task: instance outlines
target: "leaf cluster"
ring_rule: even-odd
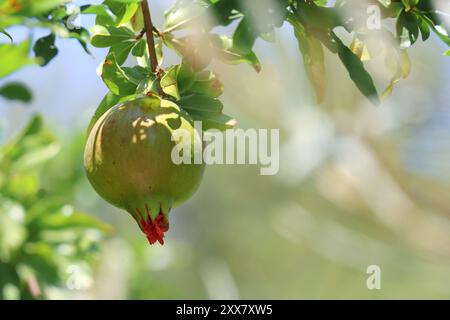
[[[111,231],[110,226],[87,214],[76,210],[71,204],[70,194],[65,190],[60,192],[42,184],[42,173],[43,165],[47,164],[58,154],[60,146],[51,133],[44,128],[42,118],[38,116],[34,116],[21,134],[12,141],[0,148],[0,275],[0,299],[40,299],[46,297],[47,289],[53,286],[64,286],[69,275],[68,270],[74,266],[87,265],[97,250],[98,240]]]

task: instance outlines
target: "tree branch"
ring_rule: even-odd
[[[142,10],[144,19],[144,23],[146,36],[150,59],[152,72],[158,75],[159,71],[159,69],[156,52],[155,48],[155,44],[153,35],[153,31],[155,28],[152,23],[150,11],[149,6],[147,0],[142,0]]]

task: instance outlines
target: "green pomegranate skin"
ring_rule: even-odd
[[[191,197],[201,182],[204,170],[204,164],[194,164],[194,139],[199,139],[198,134],[194,128],[192,119],[173,102],[155,97],[146,97],[126,102],[113,107],[101,116],[96,122],[89,133],[84,154],[84,165],[90,182],[98,194],[113,205],[126,210],[135,218],[143,232],[145,232],[151,244],[158,240],[162,245],[164,233],[168,228],[168,215],[171,208],[182,203]],[[191,143],[192,159],[191,164],[174,164],[171,158],[172,151],[177,143]],[[171,141],[172,133],[177,129],[183,129],[191,135],[191,142],[181,141]]]

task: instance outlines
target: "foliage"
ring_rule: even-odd
[[[57,54],[58,50],[55,46],[56,37],[71,39],[76,39],[88,54],[87,43],[89,40],[89,34],[87,30],[83,28],[74,29],[70,22],[75,14],[64,4],[68,1],[56,0],[19,0],[15,1],[9,0],[0,0],[0,58],[2,62],[0,65],[0,78],[6,77],[25,66],[33,64],[38,64],[45,67]],[[7,99],[14,99],[29,102],[32,96],[28,88],[22,83],[15,82],[10,84],[6,84],[0,91],[0,95]],[[43,28],[48,30],[49,34],[34,41],[33,40],[30,31],[28,37],[20,42],[16,42],[7,30],[16,26],[22,26],[29,30],[37,28]],[[4,39],[9,40],[3,44]]]
[[[338,0],[332,8],[327,6],[327,1],[282,0],[274,1],[244,1],[204,0],[190,1],[180,0],[166,12],[165,30],[153,32],[157,39],[157,46],[165,45],[179,53],[182,58],[182,64],[167,70],[166,77],[170,78],[170,87],[165,90],[166,82],[162,83],[164,93],[170,96],[185,108],[184,100],[179,94],[177,87],[183,87],[184,83],[192,84],[196,74],[207,67],[213,57],[227,63],[248,63],[258,71],[261,67],[253,48],[257,38],[272,40],[275,34],[275,29],[281,27],[285,20],[292,25],[303,56],[306,71],[314,88],[319,102],[324,99],[326,88],[326,70],[324,58],[324,48],[337,55],[360,91],[375,103],[379,101],[378,91],[371,76],[366,70],[362,60],[366,60],[362,53],[368,51],[365,56],[381,51],[380,46],[368,50],[368,44],[371,40],[383,37],[386,46],[394,49],[386,51],[387,66],[393,70],[393,78],[383,93],[383,97],[389,96],[395,83],[409,74],[411,64],[405,49],[417,42],[419,30],[424,42],[428,39],[432,29],[446,44],[450,44],[450,39],[442,27],[440,19],[430,0],[404,1],[358,1]],[[130,51],[136,55],[137,48],[143,47],[142,40],[133,36],[133,32],[143,27],[138,22],[139,9],[133,4],[122,4],[132,17],[130,21],[116,21],[97,19],[97,23],[106,29],[95,34],[91,41],[94,46],[111,48],[109,57],[116,56],[117,61],[112,60],[113,65],[122,76],[116,77],[116,73],[104,75],[104,79],[113,94],[121,96],[130,94],[135,86],[138,94],[147,93],[155,89],[155,79],[153,75],[145,77],[148,72],[148,59],[139,60],[144,62],[140,81],[133,84],[133,78],[127,77],[127,70],[120,72],[120,66],[126,59]],[[395,33],[383,24],[379,30],[371,30],[366,22],[368,16],[363,17],[369,4],[378,6],[381,14],[379,19],[396,20]],[[191,96],[189,100],[201,107],[215,105],[203,89],[204,97],[199,97],[196,83],[188,88],[184,89],[184,96]],[[230,25],[233,21],[237,21],[237,26],[230,37],[213,33],[213,27]],[[335,30],[341,26],[354,37],[352,43],[347,46],[337,35]],[[205,120],[211,114],[202,112],[202,114],[192,113],[196,120]],[[124,80],[129,84],[127,92],[123,94],[116,88],[125,86]],[[197,22],[207,16],[214,18],[209,20],[209,26]],[[191,76],[180,74],[179,70],[190,69]],[[221,115],[215,113],[214,119],[222,119]],[[185,31],[182,36],[176,36],[179,30]],[[225,123],[218,121],[213,128]],[[214,90],[210,84],[209,92]],[[105,6],[112,2],[105,1]],[[211,113],[214,108],[208,108]]]
[[[43,121],[40,116],[34,116],[20,135],[0,149],[0,274],[0,299],[32,298],[37,299],[46,297],[48,289],[53,286],[62,286],[69,276],[70,268],[82,266],[85,270],[97,249],[97,243],[101,236],[107,233],[110,227],[90,215],[77,211],[71,205],[71,197],[76,180],[64,181],[66,188],[51,188],[52,180],[48,186],[42,183],[44,164],[48,164],[58,154],[60,147],[58,142],[43,126]],[[50,0],[30,1],[2,1],[0,3],[0,37],[5,36],[8,42],[0,44],[0,78],[6,77],[23,67],[32,64],[47,65],[58,53],[55,43],[56,37],[77,39],[87,52],[88,31],[84,29],[71,30],[67,26],[71,13],[61,1]],[[17,100],[27,103],[32,100],[32,93],[26,85],[13,80],[0,87],[0,96],[9,100]],[[6,29],[13,26],[22,26],[28,29],[45,28],[49,30],[50,34],[34,41],[30,35],[18,44]]]
[[[167,12],[166,21],[167,30],[172,31],[186,28],[198,18],[198,11],[191,8],[195,6],[204,6],[204,14],[212,14],[215,18],[211,27],[218,25],[227,25],[235,21],[239,21],[231,38],[227,40],[232,52],[251,54],[253,58],[245,60],[257,66],[258,62],[252,51],[256,38],[273,39],[275,29],[282,26],[284,20],[292,25],[302,53],[307,74],[314,88],[319,103],[323,100],[326,84],[326,69],[324,59],[324,48],[337,55],[360,91],[377,104],[379,99],[374,82],[361,61],[365,58],[362,53],[368,50],[368,44],[375,38],[383,38],[395,51],[386,51],[386,58],[393,54],[400,57],[393,62],[398,64],[394,69],[393,79],[383,94],[386,97],[392,90],[392,86],[402,77],[407,77],[410,62],[406,53],[406,48],[414,44],[418,39],[418,34],[420,29],[423,41],[427,40],[432,29],[446,45],[450,45],[448,34],[443,27],[438,12],[433,6],[431,0],[397,1],[387,1],[381,0],[365,1],[337,0],[332,7],[327,5],[328,1],[285,0],[271,1],[237,1],[212,0],[208,1],[177,1],[176,5]],[[375,5],[381,12],[380,19],[397,21],[395,34],[387,28],[389,21],[373,31],[367,22],[369,18],[366,12],[369,5]],[[336,34],[340,26],[353,36],[353,41],[348,47]],[[370,48],[369,53],[375,55],[382,51],[383,46],[378,43],[376,47]],[[192,10],[197,14],[191,14]]]
[[[439,19],[429,0],[405,1],[361,1],[339,0],[331,7],[327,7],[327,1],[282,0],[272,1],[251,1],[198,0],[192,1],[180,0],[164,14],[166,19],[164,30],[152,29],[152,36],[156,37],[156,46],[159,64],[162,60],[162,45],[174,50],[181,56],[182,64],[160,71],[159,66],[152,66],[159,74],[153,73],[142,36],[145,31],[141,10],[133,0],[119,4],[113,1],[104,1],[102,8],[109,7],[113,15],[121,15],[115,19],[104,19],[103,9],[97,17],[95,30],[91,42],[95,47],[110,47],[109,53],[103,65],[102,78],[111,91],[102,102],[93,120],[97,119],[105,110],[124,97],[129,100],[130,95],[152,94],[160,89],[160,93],[174,100],[196,120],[206,121],[206,128],[226,129],[234,123],[232,119],[222,114],[222,107],[219,99],[222,88],[216,76],[211,72],[205,70],[214,58],[226,63],[248,63],[258,71],[262,68],[253,48],[257,39],[274,40],[275,30],[286,21],[292,25],[302,53],[307,74],[314,88],[319,103],[323,100],[327,85],[324,48],[337,55],[359,90],[375,104],[379,104],[379,95],[371,76],[365,68],[363,52],[368,51],[368,44],[371,39],[383,36],[392,50],[386,50],[387,66],[393,69],[393,78],[381,96],[386,97],[392,92],[394,84],[409,74],[410,64],[406,49],[417,41],[419,29],[424,41],[428,39],[431,28],[445,43],[450,44],[450,38],[442,30]],[[377,5],[385,20],[396,19],[396,35],[385,26],[378,30],[370,30],[367,21],[359,16],[366,12],[368,4]],[[237,26],[231,36],[220,35],[213,32],[214,27],[229,25],[237,20]],[[348,46],[338,37],[335,30],[341,26],[354,37],[353,42]],[[139,67],[122,67],[130,53],[137,57]],[[378,47],[370,50],[382,50]],[[180,30],[185,32],[178,36]],[[391,55],[399,57],[393,59]]]
[[[0,275],[0,298],[42,298],[46,296],[46,290],[51,286],[62,285],[67,276],[68,269],[72,266],[86,263],[97,248],[97,242],[101,236],[109,231],[109,227],[92,216],[75,210],[70,204],[71,193],[66,190],[61,191],[42,185],[42,166],[55,157],[59,151],[59,145],[55,138],[43,127],[42,118],[35,116],[20,135],[0,149]],[[72,185],[77,181],[66,181]]]
[[[213,58],[230,64],[247,63],[258,71],[262,68],[253,48],[258,38],[273,42],[276,30],[286,22],[292,25],[295,36],[298,40],[306,72],[315,91],[318,102],[324,100],[327,84],[324,48],[339,58],[357,87],[366,97],[377,104],[380,96],[371,75],[365,68],[364,61],[383,52],[385,56],[387,68],[392,71],[392,79],[380,97],[387,97],[399,80],[408,76],[411,62],[406,50],[418,41],[420,34],[423,41],[427,41],[433,31],[445,44],[450,45],[450,39],[441,18],[442,13],[434,8],[432,0],[369,0],[365,1],[347,0],[337,0],[332,6],[323,0],[247,0],[178,0],[173,7],[166,11],[164,30],[159,30],[153,27],[152,34],[146,30],[139,0],[107,0],[100,4],[87,5],[80,8],[81,14],[96,15],[96,22],[91,40],[93,47],[109,48],[109,52],[101,67],[102,78],[109,90],[94,116],[93,121],[114,104],[146,94],[159,94],[174,101],[191,114],[194,120],[204,120],[209,128],[225,129],[232,126],[235,121],[222,113],[222,104],[218,99],[223,89],[216,75],[206,69]],[[67,7],[64,1],[49,0],[31,1],[27,0],[17,1],[1,0],[0,5],[1,19],[0,30],[11,43],[0,44],[0,56],[4,62],[0,68],[0,76],[4,76],[29,63],[48,64],[58,51],[55,45],[55,37],[77,39],[87,52],[88,31],[83,28],[70,28],[74,15]],[[16,25],[25,25],[31,28],[46,27],[50,34],[32,43],[30,38],[15,44],[7,28]],[[161,69],[163,46],[176,51],[181,58],[181,64]],[[369,27],[367,9],[369,5],[376,6],[383,22],[378,29]],[[155,50],[158,57],[158,66],[151,66],[150,53],[144,38],[146,34],[155,38]],[[215,33],[215,26],[230,26],[233,22],[236,26],[230,37]],[[353,41],[347,45],[339,34],[340,27],[353,37]],[[23,87],[18,90],[25,94],[12,95],[16,99],[28,100],[27,89]],[[130,55],[136,57],[137,65],[124,67]],[[35,56],[27,55],[32,46]],[[389,27],[394,22],[395,30]],[[11,96],[2,93],[7,99]]]

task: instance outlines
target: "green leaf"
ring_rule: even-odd
[[[118,27],[120,28],[110,26],[106,28],[97,28],[96,33],[91,39],[91,44],[95,47],[102,48],[111,46],[121,42],[133,39],[135,35],[133,31],[127,27]]]
[[[250,52],[254,45],[257,38],[260,37],[273,42],[274,32],[275,28],[281,27],[286,17],[288,2],[287,0],[280,0],[276,1],[268,0],[251,0],[244,3],[237,3],[237,5],[231,13],[238,11],[242,13],[243,17],[237,27],[233,35],[233,41],[234,49],[239,52]]]
[[[154,75],[151,75],[141,80],[138,85],[136,91],[136,95],[146,95],[149,93],[154,93],[158,91],[160,87],[159,82]]]
[[[13,256],[15,251],[16,251],[26,238],[27,232],[23,222],[24,222],[25,213],[23,207],[19,204],[3,198],[2,197],[0,205],[0,260],[3,263],[9,260]]]
[[[12,100],[17,100],[22,101],[27,103],[31,101],[32,99],[32,94],[29,88],[25,85],[21,83],[16,82],[12,82],[0,87],[0,95],[7,99]]]
[[[236,51],[245,53],[250,52],[259,34],[259,33],[254,27],[253,23],[248,19],[244,17],[239,24],[235,31],[233,35],[233,47]]]
[[[87,54],[92,55],[92,54],[88,48],[87,45],[90,39],[90,35],[88,31],[84,28],[80,28],[72,31],[67,35],[67,38],[70,38],[78,40],[78,41],[84,50]]]
[[[238,7],[238,0],[228,0],[226,1],[215,1],[208,7],[207,14],[212,17],[213,17],[215,22],[219,25],[227,26],[235,20],[240,18],[244,15],[236,10]]]
[[[177,82],[178,66],[171,66],[167,71],[161,79],[160,83],[162,91],[165,93],[173,97],[177,100],[181,99],[180,98],[180,94],[178,88]]]
[[[55,256],[53,248],[49,245],[40,241],[35,243],[28,243],[24,250],[23,254],[21,258],[22,263],[33,270],[36,275],[39,275],[40,280],[45,282],[49,284],[58,284],[59,280],[58,267],[57,263],[55,261],[56,256]]]
[[[205,70],[200,72],[194,72],[187,64],[183,63],[178,66],[177,80],[178,88],[181,96],[188,96],[193,94],[197,95],[206,96],[212,98],[216,98],[220,96],[223,92],[223,86],[214,73],[210,71]]]
[[[102,15],[97,15],[95,23],[98,25],[107,26],[113,26],[117,27],[129,24],[130,20],[134,15],[140,6],[139,4],[140,0],[121,0],[123,1],[117,0],[107,0],[103,2],[103,5],[107,6],[109,9],[116,17],[115,21],[111,21],[111,17],[106,17]]]
[[[135,41],[123,41],[125,42],[120,42],[111,46],[110,51],[109,49],[109,54],[115,54],[117,64],[119,65],[123,65],[128,57],[131,51],[135,44]]]
[[[414,12],[407,12],[403,10],[398,17],[396,26],[397,34],[398,39],[401,41],[401,47],[408,47],[412,45],[417,41],[419,33],[419,20]]]
[[[17,138],[16,144],[18,144],[28,137],[37,135],[41,133],[43,129],[43,121],[41,116],[39,115],[34,115],[30,120],[29,122],[22,132]]]
[[[132,50],[132,55],[136,57],[143,57],[145,53],[147,46],[147,44],[145,40],[144,39],[140,39],[140,40],[136,42]]]
[[[11,175],[4,187],[4,193],[15,200],[25,204],[32,199],[34,200],[39,191],[39,179],[36,173],[36,171],[32,172],[18,172],[20,171],[12,172],[10,167],[14,167],[14,163],[13,165],[9,166]]]
[[[7,14],[3,15],[2,16],[0,20],[0,30],[1,28],[4,32],[5,30],[5,29],[11,26],[23,24],[27,17],[19,16],[5,15]]]
[[[327,82],[323,48],[320,41],[308,34],[299,21],[292,18],[288,20],[293,24],[295,35],[298,41],[299,47],[303,57],[304,66],[311,84],[314,89],[318,104],[323,101],[325,94]]]
[[[39,16],[39,15],[47,13],[53,9],[64,3],[64,1],[62,0],[34,0],[32,1],[21,1],[21,5],[19,13],[22,15],[33,17]]]
[[[207,96],[213,98],[218,98],[223,92],[223,85],[214,73],[206,70],[196,74],[194,82],[189,90],[189,92],[193,94],[197,94]]]
[[[143,80],[147,78],[151,73],[149,69],[139,66],[135,66],[131,67],[122,67],[122,69],[130,81],[137,85]]]
[[[187,63],[182,62],[178,67],[177,81],[180,94],[184,95],[188,95],[186,93],[191,89],[196,79],[196,73],[190,67]]]
[[[428,25],[433,31],[446,45],[450,46],[450,38],[447,32],[442,27],[438,26],[435,25],[432,19],[431,19],[427,16],[423,14],[421,17]]]
[[[69,16],[68,15],[67,9],[64,5],[64,7],[59,7],[53,10],[50,14],[53,21],[58,22],[58,21],[63,19]]]
[[[206,96],[195,94],[190,95],[182,97],[178,103],[180,107],[184,109],[189,113],[194,112],[202,114],[207,113],[212,113],[214,114],[222,112],[223,104],[219,100]]]
[[[54,137],[44,130],[43,126],[42,119],[39,115],[35,115],[30,121],[24,130],[10,143],[3,147],[3,156],[8,164],[8,169],[10,173],[15,173],[24,171],[43,163],[56,155],[59,150],[59,144],[55,141]]]
[[[326,7],[319,6],[312,2],[307,2],[303,0],[298,0],[296,1],[298,8],[296,14],[300,20],[302,24],[309,28],[313,28],[321,30],[325,30],[332,29],[343,24],[340,17],[338,13],[334,8]]]
[[[27,210],[26,219],[26,223],[31,227],[35,220],[40,218],[42,216],[55,213],[59,211],[64,207],[65,203],[64,198],[52,196],[48,196],[41,199],[32,204],[32,206]]]
[[[375,104],[378,105],[379,103],[379,99],[377,91],[372,79],[370,75],[366,70],[362,62],[348,47],[344,45],[342,41],[332,32],[331,35],[332,38],[337,47],[337,54],[347,70],[351,78],[363,95],[364,95]]]
[[[108,55],[103,63],[102,72],[102,79],[113,94],[121,96],[131,95],[135,92],[137,85],[129,77],[121,67],[117,64],[116,59],[114,53]]]
[[[234,49],[233,39],[225,36],[209,35],[214,48],[215,56],[223,62],[229,64],[237,64],[246,63],[250,65],[258,72],[261,70],[261,65],[256,54],[252,51],[244,52],[240,52]]]
[[[34,61],[28,57],[28,53],[30,48],[31,41],[28,39],[23,41],[18,44],[0,44],[0,78],[10,74],[24,66],[34,63]]]
[[[221,113],[214,114],[208,113],[203,113],[189,112],[190,116],[196,121],[202,121],[202,130],[216,129],[221,131],[233,128],[236,124],[236,120],[229,116]]]
[[[55,35],[52,33],[47,36],[38,39],[34,45],[33,49],[35,53],[36,58],[39,58],[41,61],[41,66],[43,67],[47,65],[58,53],[58,49],[55,46]]]
[[[60,150],[60,145],[55,141],[51,142],[45,141],[40,142],[41,139],[36,139],[41,143],[33,147],[27,147],[27,151],[23,153],[21,157],[14,162],[11,167],[11,172],[17,172],[27,170],[31,168],[35,168],[36,166],[44,163],[53,158]]]
[[[82,6],[79,11],[83,14],[93,14],[97,16],[98,17],[102,17],[107,25],[114,25],[117,20],[117,19],[116,15],[112,12],[108,6],[104,4],[97,4],[93,5],[90,5]]]
[[[142,39],[145,44],[143,49],[144,53],[142,56],[136,56],[136,59],[139,65],[146,68],[151,69],[151,62],[149,57],[149,53],[147,49],[147,45],[146,40]],[[163,60],[162,43],[158,38],[155,42],[155,49],[157,57],[158,66],[160,66],[161,65]]]
[[[203,130],[214,129],[223,130],[231,128],[235,125],[235,120],[228,116],[222,114],[223,105],[217,98],[222,93],[223,87],[221,83],[213,73],[209,71],[194,72],[187,64],[183,64],[177,66],[177,86],[182,98],[178,101],[178,105],[184,110],[195,120],[202,121]]]
[[[105,233],[111,233],[111,226],[97,219],[90,215],[85,214],[80,212],[74,212],[66,215],[62,213],[52,214],[48,214],[44,215],[36,221],[36,226],[38,229],[53,230],[59,230],[77,228],[90,228],[99,230]]]
[[[430,34],[430,29],[426,21],[426,20],[421,17],[419,17],[418,24],[422,36],[422,40],[425,41],[429,38]]]
[[[145,27],[144,16],[142,10],[138,8],[132,17],[131,16],[130,22],[132,29],[136,32],[141,32]]]
[[[213,73],[209,71],[194,72],[188,65],[183,63],[177,66],[178,71],[177,76],[177,81],[178,89],[181,94],[181,98],[177,104],[190,115],[195,121],[202,121],[203,130],[214,129],[223,130],[231,128],[236,124],[235,120],[228,116],[222,114],[223,105],[217,98],[222,93],[223,87],[221,83]]]

